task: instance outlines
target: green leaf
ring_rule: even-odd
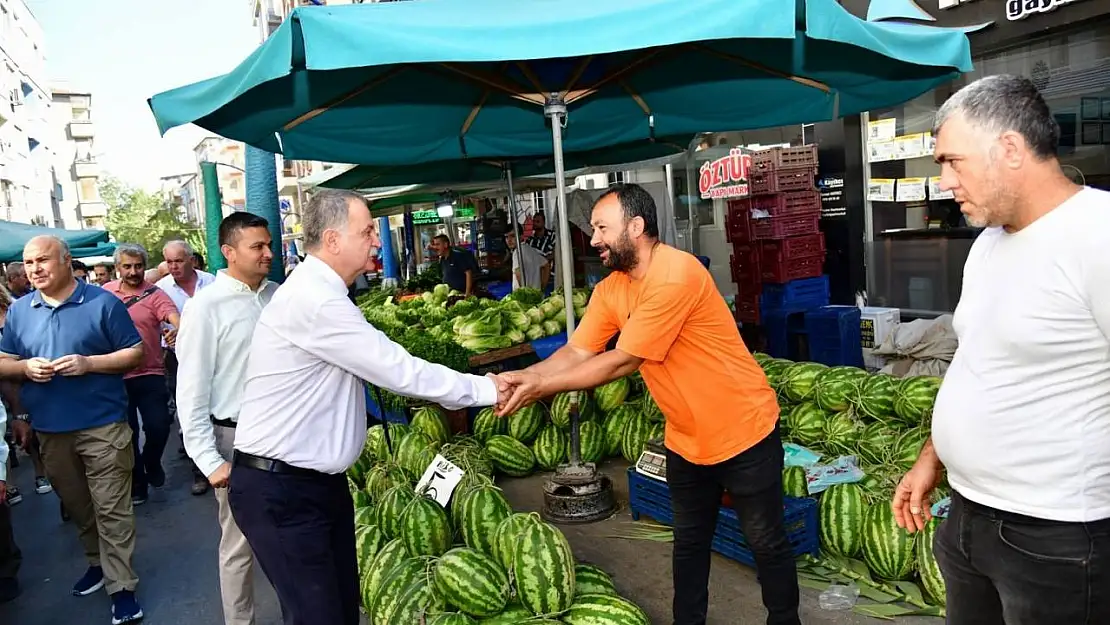
[[[873,582],[870,571],[865,563],[859,560],[853,559],[849,559],[847,562],[848,568],[851,572],[859,576],[862,580],[873,584]]]
[[[886,593],[876,588],[864,584],[862,585],[858,585],[860,590],[860,595],[868,599],[881,603],[890,603],[898,600],[902,597]]]
[[[801,579],[806,579],[820,581],[827,583],[829,582],[828,576],[817,575],[813,573],[806,571],[799,571],[797,576]]]
[[[946,612],[945,608],[938,606],[931,606],[929,607],[916,609],[907,615],[920,616],[945,617],[946,616]]]
[[[913,609],[891,604],[858,604],[853,607],[853,611],[863,615],[881,619],[891,620],[895,617],[904,616],[914,613]]]
[[[898,581],[893,583],[897,589],[903,593],[907,601],[913,603],[913,602],[924,603],[923,595],[921,590],[915,583],[908,581]]]
[[[816,590],[823,591],[828,588],[829,584],[828,581],[805,578],[799,577],[799,586]]]

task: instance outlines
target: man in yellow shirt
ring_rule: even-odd
[[[799,593],[793,554],[784,529],[782,483],[783,449],[778,427],[778,407],[774,391],[741,339],[735,321],[706,268],[693,256],[659,242],[655,200],[639,185],[615,185],[599,198],[592,209],[593,246],[600,251],[601,261],[614,271],[595,288],[585,315],[568,344],[546,360],[506,377],[516,389],[499,413],[508,414],[529,403],[565,391],[592,388],[639,370],[666,419],[667,477],[674,512],[673,619],[675,625],[704,625],[707,617],[710,551],[723,491],[729,491],[747,541],[755,557],[769,625],[799,625],[798,609]],[[607,343],[619,332],[616,348],[606,351]]]

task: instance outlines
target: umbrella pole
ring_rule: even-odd
[[[560,271],[562,278],[566,323],[566,331],[568,340],[573,333],[575,321],[574,317],[573,296],[574,277],[569,218],[567,213],[562,135],[562,124],[566,118],[567,110],[562,97],[557,94],[549,94],[543,114],[551,120],[557,196],[556,199],[560,229],[558,235],[561,260]]]
[[[512,254],[517,260],[521,273],[521,286],[527,286],[524,283],[524,278],[527,274],[524,264],[525,260],[521,248],[524,243],[521,237],[517,231],[518,218],[514,192],[511,165],[507,163],[504,166],[507,184],[510,225],[513,231],[516,242],[516,248],[512,250]],[[515,276],[511,268],[511,274]]]

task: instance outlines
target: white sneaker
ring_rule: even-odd
[[[35,482],[35,492],[40,495],[49,493],[53,491],[52,486],[47,477],[36,477]]]

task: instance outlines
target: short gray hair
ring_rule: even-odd
[[[164,254],[165,250],[171,247],[181,247],[185,251],[187,256],[191,257],[196,253],[189,243],[183,240],[170,240],[165,243],[162,249]]]
[[[57,247],[61,258],[64,258],[71,255],[70,247],[65,240],[55,235],[36,235],[30,239],[24,247],[34,242],[50,241],[52,243]]]
[[[133,243],[121,243],[116,248],[114,255],[114,260],[117,265],[121,262],[121,257],[125,255],[132,257],[140,257],[145,268],[149,261],[148,253],[145,248],[141,245]],[[105,263],[101,263],[96,266],[106,265]]]
[[[349,225],[349,202],[353,200],[366,204],[365,198],[359,194],[351,191],[331,189],[324,189],[315,193],[305,208],[302,217],[302,229],[306,249],[312,250],[318,249],[322,242],[323,233],[328,229],[343,230]]]
[[[999,135],[1008,131],[1017,132],[1024,138],[1030,149],[1039,159],[1055,158],[1060,137],[1060,129],[1047,104],[1033,82],[1027,78],[1014,75],[995,75],[982,78],[971,83],[959,90],[944,103],[937,112],[933,131],[935,136],[952,115],[959,113],[974,127]]]

